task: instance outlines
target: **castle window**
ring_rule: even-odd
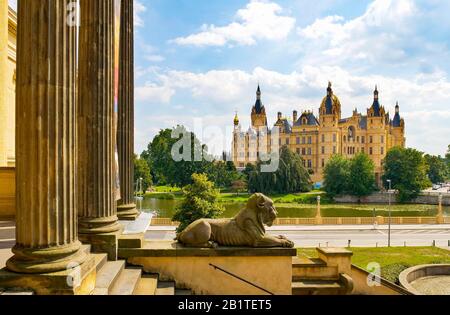
[[[306,167],[306,161],[304,160],[302,160],[303,166]]]
[[[312,149],[310,148],[308,148],[308,155],[312,155]]]
[[[299,147],[298,149],[297,147],[296,151],[299,156],[301,152]]]
[[[346,138],[347,139],[345,135],[344,134],[343,141],[346,142]]]
[[[384,136],[381,136],[381,143],[384,144]]]
[[[322,146],[322,154],[325,154],[325,148],[326,147]]]
[[[365,148],[363,146],[361,149],[362,154],[363,153],[365,153]]]
[[[325,159],[322,159],[322,168],[326,167],[325,166]]]
[[[325,136],[326,135],[322,134],[322,143],[326,142],[325,141]]]
[[[312,137],[310,137],[312,136],[308,137],[308,144],[312,144]]]
[[[308,168],[311,169],[312,167],[312,160],[308,160]]]
[[[381,155],[384,155],[384,147],[381,147]]]
[[[365,141],[365,136],[362,136],[361,139],[361,141],[364,145]]]
[[[370,143],[373,143],[373,136],[370,136]]]
[[[370,147],[369,152],[370,155],[373,155],[373,149],[374,148]]]
[[[287,137],[286,141],[286,145],[289,145],[289,139]]]
[[[303,137],[302,142],[304,144],[306,144],[306,139],[307,138]]]
[[[337,152],[336,146],[333,146],[333,154],[336,154]]]
[[[357,137],[357,141],[359,144],[360,140],[360,137],[358,135]]]
[[[333,142],[336,142],[337,140],[337,135],[335,134],[333,134]]]
[[[302,154],[303,156],[306,155],[306,149],[304,148],[302,148]]]
[[[300,139],[298,136],[296,139],[296,144],[299,145],[300,143]]]

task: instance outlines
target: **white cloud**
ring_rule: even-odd
[[[149,55],[145,56],[145,59],[151,62],[155,62],[156,63],[164,61],[166,59],[163,56],[159,55]]]
[[[143,27],[144,25],[144,21],[142,17],[141,18],[141,14],[147,11],[147,9],[143,3],[139,0],[134,0],[134,25],[137,27]]]
[[[148,104],[168,104],[175,93],[175,91],[166,85],[160,86],[153,83],[147,83],[145,86],[136,87],[135,92],[135,96],[137,101],[142,101]]]
[[[185,100],[193,104],[185,109],[181,119],[180,115],[172,116],[171,124],[180,119],[179,123],[185,123],[197,113],[202,117],[210,116],[215,111],[220,119],[212,120],[224,130],[231,125],[235,110],[238,110],[244,128],[248,128],[250,111],[255,99],[256,83],[261,82],[263,98],[268,114],[269,124],[274,124],[278,110],[290,118],[293,110],[313,110],[317,113],[322,99],[325,95],[328,80],[333,81],[333,89],[343,105],[343,117],[350,115],[355,107],[364,114],[373,101],[373,91],[375,84],[379,85],[381,102],[393,115],[396,100],[400,102],[401,113],[406,119],[406,134],[408,145],[435,154],[442,154],[448,140],[443,135],[443,128],[433,128],[439,119],[444,127],[448,118],[448,101],[450,97],[450,83],[443,77],[418,75],[410,80],[378,75],[355,75],[339,66],[306,66],[300,72],[296,71],[286,74],[257,67],[251,72],[236,70],[216,70],[200,73],[181,71],[168,71],[156,70],[156,82],[136,89],[137,97],[143,104],[160,102],[165,104],[172,103],[172,98],[179,93],[187,93],[193,101]]]
[[[416,38],[414,33],[416,20],[420,13],[413,0],[374,0],[363,15],[351,20],[346,21],[343,17],[334,15],[318,19],[312,24],[298,29],[298,33],[301,37],[301,49],[305,50],[307,55],[303,63],[310,64],[311,62],[323,64],[348,64],[352,62],[361,62],[364,66],[385,63],[403,63],[408,54],[407,50],[416,45],[418,49],[424,49],[423,43],[415,42]]]
[[[257,0],[252,0],[244,9],[240,9],[236,15],[236,21],[226,26],[203,25],[201,32],[184,37],[180,37],[173,40],[173,42],[179,45],[210,46],[223,46],[228,43],[242,45],[254,45],[258,39],[273,40],[280,40],[286,38],[295,25],[296,20],[291,17],[281,15],[284,11],[277,3]]]

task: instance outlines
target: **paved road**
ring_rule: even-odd
[[[388,231],[387,226],[379,226],[375,230],[373,226],[317,226],[279,226],[268,229],[270,234],[278,235],[281,234],[286,236],[293,241],[297,247],[312,247],[323,246],[338,247],[347,246],[350,239],[352,247],[380,247],[387,246],[388,236]],[[391,233],[391,246],[398,246],[409,246],[431,246],[435,240],[435,246],[444,247],[449,246],[450,236],[450,225],[441,226],[427,225],[411,226],[393,226]],[[169,227],[151,227],[146,236],[147,239],[162,240],[172,240],[175,236],[174,228]]]
[[[298,247],[335,246],[339,247],[348,245],[348,240],[351,240],[351,245],[357,247],[365,247],[386,246],[388,237],[388,227],[385,225],[376,227],[369,225],[362,226],[277,226],[267,229],[270,234],[278,235],[282,234],[293,240]],[[392,246],[404,246],[406,241],[406,246],[431,246],[435,240],[437,246],[444,247],[449,246],[450,236],[450,225],[392,225],[391,242]],[[0,249],[9,249],[14,245],[15,231],[14,222],[0,222]],[[175,227],[150,227],[146,235],[146,239],[171,240],[175,237]]]

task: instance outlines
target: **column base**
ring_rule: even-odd
[[[75,242],[75,243],[65,246],[37,249],[33,249],[23,248],[16,245],[12,250],[14,256],[7,261],[6,265],[7,269],[13,272],[27,274],[39,274],[57,272],[69,269],[74,265],[81,265],[86,259],[90,251],[83,250],[82,245],[79,241]]]
[[[119,238],[122,233],[123,229],[122,228],[115,232],[110,233],[96,234],[91,234],[87,233],[79,234],[79,239],[83,244],[87,244],[91,245],[91,251],[94,253],[107,253],[109,261],[114,261],[118,260],[118,242]]]
[[[117,208],[117,215],[119,219],[119,220],[130,221],[134,221],[140,214],[140,213],[137,209],[135,204],[129,204],[125,205],[119,205]]]
[[[89,253],[89,246],[84,246],[81,250],[86,256],[84,262],[78,265],[75,261],[64,270],[56,272],[34,274],[13,272],[5,268],[0,271],[0,288],[11,290],[19,289],[32,291],[38,295],[90,295],[95,288],[96,280],[96,265],[95,257]]]

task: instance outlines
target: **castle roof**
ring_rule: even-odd
[[[374,116],[375,117],[379,117],[381,116],[380,109],[381,107],[379,101],[379,94],[377,86],[375,87],[374,96],[374,101],[372,105]]]
[[[396,110],[396,112],[394,118],[392,122],[392,126],[395,127],[401,127],[401,119],[399,111],[399,106],[397,101]]]
[[[294,122],[294,126],[318,126],[319,124],[319,122],[315,116],[312,112],[306,112],[302,114],[298,120]],[[306,124],[304,124],[304,121],[306,117]]]

